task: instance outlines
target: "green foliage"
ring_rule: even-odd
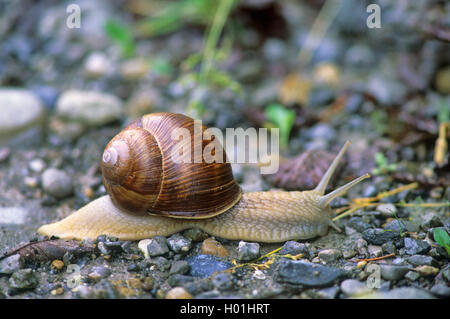
[[[156,7],[160,6],[159,10],[158,10],[148,18],[147,18],[137,26],[137,30],[140,35],[147,36],[155,36],[169,33],[180,29],[187,24],[192,23],[196,24],[209,25],[211,22],[218,5],[219,1],[207,0],[192,0],[170,1],[162,1],[156,2]]]
[[[295,111],[286,108],[280,104],[275,103],[268,106],[265,110],[265,114],[268,120],[274,124],[275,126],[279,128],[280,138],[280,145],[283,147],[287,147],[290,133],[294,123],[295,119]]]
[[[370,119],[376,131],[381,135],[383,135],[387,130],[388,124],[387,126],[388,120],[386,113],[382,110],[378,110],[378,109],[371,113]]]
[[[196,85],[202,89],[215,88],[223,88],[232,90],[235,93],[241,93],[241,87],[239,83],[233,80],[229,74],[221,70],[216,66],[217,62],[224,60],[228,57],[232,45],[231,41],[225,41],[221,51],[218,47],[219,39],[234,2],[234,0],[223,0],[219,1],[210,27],[205,42],[203,53],[200,60],[200,55],[192,55],[184,62],[182,67],[186,70],[194,69],[198,65],[200,65],[200,72],[194,71],[188,75],[189,79],[193,81]],[[186,112],[191,115],[195,112],[198,117],[202,116],[204,109],[204,105],[196,98],[194,94],[190,101]]]
[[[449,106],[450,102],[450,98],[446,97],[448,98],[442,97],[444,98],[439,99],[437,104],[438,110],[438,119],[439,123],[441,123],[450,122],[450,108]]]
[[[114,42],[121,48],[121,53],[123,57],[129,57],[133,55],[135,51],[135,45],[133,33],[130,27],[115,20],[108,19],[104,26],[104,30],[108,37]]]
[[[159,75],[164,76],[170,76],[172,75],[174,71],[172,66],[167,59],[163,58],[156,58],[152,60],[151,67],[153,72]]]
[[[433,235],[436,242],[441,246],[446,249],[447,252],[450,256],[450,237],[446,230],[443,228],[435,228],[433,231]]]
[[[375,155],[375,163],[377,167],[370,172],[374,175],[379,175],[386,174],[390,172],[394,171],[397,169],[397,165],[393,163],[389,164],[387,159],[382,152],[377,152]]]

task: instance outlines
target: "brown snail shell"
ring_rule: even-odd
[[[102,159],[102,169],[104,185],[113,202],[118,206],[131,213],[138,214],[148,213],[158,215],[181,218],[208,218],[226,211],[237,203],[242,195],[241,189],[234,179],[230,163],[226,162],[226,154],[223,150],[223,163],[207,163],[203,161],[197,164],[193,161],[178,163],[172,159],[174,149],[180,141],[172,139],[171,133],[176,128],[185,128],[189,130],[191,139],[191,155],[194,156],[194,134],[204,133],[206,127],[202,125],[201,130],[194,130],[194,120],[181,114],[169,113],[156,113],[143,116],[129,125],[112,139],[106,147]],[[200,138],[202,145],[202,155],[204,149],[212,140]]]

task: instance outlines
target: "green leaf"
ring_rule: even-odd
[[[265,114],[269,121],[271,121],[275,126],[279,128],[280,136],[280,144],[285,148],[288,144],[289,136],[295,120],[295,113],[293,110],[285,108],[283,105],[274,103],[268,106],[265,110]]]
[[[134,54],[135,48],[133,34],[130,28],[126,25],[114,20],[110,19],[105,22],[104,28],[105,32],[110,39],[118,45],[120,46],[122,55],[125,57],[128,57]]]
[[[450,237],[447,232],[444,228],[435,228],[433,233],[435,241],[441,246],[446,249],[447,253],[450,255]]]
[[[173,72],[173,68],[169,61],[163,58],[156,58],[152,60],[152,70],[159,75],[170,76],[171,76]]]

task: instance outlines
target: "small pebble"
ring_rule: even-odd
[[[395,246],[392,242],[385,242],[381,247],[384,254],[392,254],[392,253],[396,254],[397,250]]]
[[[359,238],[356,242],[357,250],[358,254],[362,256],[368,256],[367,245],[367,241],[361,238]]]
[[[138,243],[138,248],[143,254],[146,259],[150,258],[147,247],[151,241],[151,239],[143,239],[145,240],[140,240]]]
[[[169,247],[173,252],[178,253],[188,253],[192,246],[192,239],[190,239],[178,234],[174,234],[167,239],[167,243]]]
[[[95,78],[96,77],[100,77],[105,75],[110,71],[112,67],[111,63],[106,54],[102,52],[92,52],[86,59],[84,65],[84,70],[87,76]]]
[[[295,241],[287,241],[283,246],[279,253],[281,255],[286,255],[288,254],[294,256],[301,254],[305,256],[309,256],[309,252],[307,247],[304,243],[300,243]]]
[[[408,271],[408,267],[406,266],[387,264],[380,264],[380,270],[382,278],[386,280],[398,280],[402,278]]]
[[[217,256],[209,255],[195,255],[187,259],[190,267],[189,275],[196,277],[208,277],[216,272],[220,272],[227,269],[232,267],[232,264]]]
[[[46,163],[41,159],[37,158],[38,159],[34,159],[29,162],[29,166],[32,171],[37,173],[41,173],[46,167]]]
[[[34,270],[27,268],[25,269],[21,269],[13,273],[11,277],[9,279],[9,286],[14,289],[32,289],[36,288],[39,284],[39,280],[38,276],[35,272]]]
[[[189,264],[187,261],[183,260],[179,260],[174,262],[173,262],[170,269],[169,274],[185,274],[189,272]]]
[[[404,238],[404,245],[406,253],[410,255],[423,254],[427,253],[430,249],[431,247],[427,242],[407,237],[408,238]]]
[[[414,255],[412,256],[411,256],[406,259],[408,263],[412,264],[414,266],[428,265],[429,266],[434,266],[438,263],[432,258],[434,257],[423,255]]]
[[[412,271],[408,271],[405,275],[404,277],[409,280],[414,282],[415,281],[420,278],[420,274],[416,273],[418,272]]]
[[[20,225],[25,224],[25,222],[27,218],[28,212],[25,208],[19,207],[0,207],[0,224]]]
[[[363,231],[362,235],[363,237],[368,243],[376,245],[381,245],[389,241],[394,241],[400,239],[400,233],[395,231],[387,231],[383,229],[377,228],[371,228],[364,231]]]
[[[415,268],[413,269],[417,272],[422,276],[424,277],[428,276],[432,276],[436,275],[439,271],[439,269],[435,267],[426,265],[422,265]]]
[[[427,230],[430,228],[432,228],[439,227],[443,225],[437,214],[433,212],[430,212],[422,216],[422,221],[420,225],[420,227],[426,231]]]
[[[157,256],[148,260],[148,265],[151,266],[151,269],[155,268],[159,270],[160,271],[165,271],[169,269],[170,269],[171,264],[169,260],[168,259],[161,256]]]
[[[430,290],[430,292],[440,297],[450,297],[450,287],[442,283],[436,283]]]
[[[20,269],[21,264],[20,263],[20,258],[21,258],[19,254],[15,254],[13,255],[8,257],[1,260],[0,261],[0,274],[7,274],[7,275],[11,274]]]
[[[69,90],[62,93],[57,102],[56,112],[59,117],[69,121],[81,123],[92,126],[100,126],[111,122],[120,119],[123,114],[123,110],[122,101],[115,96],[110,94],[94,91]]]
[[[215,256],[224,257],[229,256],[229,253],[227,249],[221,244],[216,240],[213,238],[208,238],[203,241],[201,249],[202,254],[217,255]]]
[[[0,163],[4,162],[5,161],[9,158],[10,152],[11,154],[10,148],[6,147],[1,147],[0,150]]]
[[[57,288],[51,291],[51,294],[54,296],[62,295],[64,293],[64,289],[62,287],[58,287],[60,288]]]
[[[382,256],[383,251],[381,246],[373,245],[368,245],[367,249],[369,254],[369,256],[374,257],[378,257]]]
[[[332,299],[336,298],[336,297],[339,292],[339,288],[334,286],[332,287],[321,289],[317,291],[317,295],[319,298],[326,299]]]
[[[42,175],[42,186],[44,190],[49,194],[59,199],[64,198],[72,194],[73,190],[72,181],[70,177],[63,171],[53,168],[49,168],[44,171]]]
[[[335,261],[338,259],[343,257],[342,252],[338,249],[327,249],[320,251],[318,254],[318,256],[321,260],[326,262],[327,263]]]
[[[147,246],[148,254],[153,257],[154,256],[158,256],[163,255],[169,252],[169,248],[168,247],[166,238],[162,236],[154,236],[150,241]]]
[[[249,243],[244,241],[240,241],[237,250],[237,259],[241,261],[248,261],[253,260],[259,257],[260,255],[260,245],[257,243]]]
[[[129,288],[136,289],[141,289],[142,287],[142,283],[140,279],[138,278],[128,278],[126,281],[126,283]]]
[[[376,209],[379,213],[380,212],[383,217],[393,217],[396,215],[397,211],[396,206],[390,203],[385,203],[387,204],[382,204],[377,206]]]
[[[340,286],[341,291],[347,296],[350,297],[354,297],[359,295],[366,294],[372,291],[366,284],[358,280],[352,279],[347,279],[342,282]]]
[[[227,273],[219,273],[212,278],[212,282],[214,286],[214,287],[222,291],[227,290],[231,288],[233,284],[231,275]]]
[[[190,293],[185,290],[185,288],[181,287],[175,287],[168,291],[165,297],[167,299],[192,299],[193,297]]]
[[[101,279],[109,277],[111,274],[111,269],[103,266],[96,266],[92,268],[88,275],[88,278],[93,281],[96,282],[100,281]]]
[[[281,282],[286,282],[291,284],[304,286],[307,287],[326,287],[330,286],[338,279],[344,275],[344,271],[338,268],[326,266],[300,260],[290,260],[282,263],[279,267],[277,280]]]

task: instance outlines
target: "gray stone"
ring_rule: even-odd
[[[427,253],[430,249],[431,247],[427,242],[407,237],[408,238],[404,238],[404,245],[406,253],[410,255],[423,254]]]
[[[107,55],[102,52],[92,52],[86,59],[84,65],[84,70],[87,76],[92,77],[99,77],[104,76],[111,73],[113,66],[111,62],[108,58]]]
[[[355,216],[351,218],[350,218],[348,222],[349,227],[350,227],[361,233],[365,230],[370,228],[370,226],[368,223],[364,222],[362,218],[360,217]]]
[[[368,255],[367,246],[367,241],[361,238],[359,238],[356,242],[357,250],[358,254],[363,256],[367,256]]]
[[[237,259],[241,261],[248,261],[253,260],[259,257],[260,255],[260,245],[257,243],[249,243],[244,241],[240,241],[237,250]]]
[[[411,281],[415,281],[420,278],[420,276],[417,272],[413,271],[408,271],[405,275],[404,277],[409,280]]]
[[[116,120],[120,119],[123,114],[123,108],[121,100],[114,96],[109,94],[99,92],[91,91],[70,90],[63,93],[58,100],[56,113],[62,118],[71,121],[80,122],[87,125],[96,126],[100,126]]]
[[[319,298],[326,299],[332,299],[336,298],[336,297],[339,292],[339,288],[334,286],[332,287],[330,287],[318,290],[316,294]]]
[[[179,260],[172,263],[169,273],[172,274],[185,274],[189,272],[189,265],[187,261],[183,260]]]
[[[19,133],[34,127],[39,127],[43,122],[45,115],[45,110],[40,100],[30,91],[22,89],[10,88],[0,88],[0,140],[4,139],[8,139]]]
[[[400,265],[384,264],[380,264],[380,272],[382,277],[386,280],[398,280],[402,278],[408,272],[408,268],[409,267]]]
[[[407,258],[407,262],[415,266],[426,265],[432,266],[436,266],[437,264],[436,260],[433,259],[433,257],[424,255],[414,255]]]
[[[20,269],[21,264],[20,261],[20,257],[19,253],[14,255],[10,256],[1,260],[0,261],[0,274],[11,274]]]
[[[378,257],[382,256],[382,248],[381,246],[373,245],[368,245],[368,252],[370,256],[374,257]]]
[[[385,243],[381,246],[384,253],[387,254],[392,254],[392,253],[396,254],[397,250],[394,244],[390,242],[386,242],[388,243]]]
[[[436,283],[430,290],[430,292],[437,296],[442,297],[450,297],[450,287],[442,283]]]
[[[422,229],[426,230],[430,228],[439,227],[443,225],[441,221],[435,212],[430,212],[422,216],[422,221],[420,225]]]
[[[395,231],[376,228],[375,229],[371,228],[364,231],[362,234],[363,237],[368,243],[376,245],[381,245],[387,242],[399,240],[401,237],[399,232]]]
[[[307,258],[309,256],[309,252],[307,247],[304,243],[300,243],[295,241],[287,241],[283,246],[279,253],[279,254],[284,255],[291,254],[289,255],[295,256],[300,254],[304,254]]]
[[[169,247],[173,252],[178,253],[186,253],[191,249],[192,245],[192,240],[183,236],[178,234],[173,235],[167,239],[167,243]]]
[[[17,225],[21,225],[25,223],[26,222],[26,218],[28,213],[27,210],[21,207],[0,207],[0,224]]]
[[[387,292],[383,292],[376,295],[382,298],[389,299],[434,299],[434,298],[431,294],[424,290],[418,288],[410,287],[404,287],[400,288],[396,288],[391,290]]]
[[[162,236],[154,236],[149,242],[147,246],[148,253],[150,257],[163,255],[169,252],[169,247],[168,247],[166,238]]]
[[[53,168],[49,168],[44,171],[42,175],[42,186],[45,192],[59,199],[64,198],[72,194],[73,190],[72,182],[70,177],[63,171]]]
[[[231,275],[227,273],[220,273],[216,275],[215,275],[212,280],[213,286],[222,291],[232,288],[233,284]]]
[[[385,203],[387,204],[382,204],[377,206],[376,209],[379,213],[380,212],[383,217],[393,217],[396,215],[397,211],[396,206],[390,203]]]
[[[171,287],[184,286],[188,283],[194,281],[196,277],[179,274],[174,274],[168,277],[168,283]]]
[[[153,266],[160,271],[165,271],[170,269],[171,265],[170,261],[168,259],[161,256],[158,256],[147,260],[146,262],[148,266]]]
[[[342,282],[340,286],[341,291],[347,296],[352,297],[364,294],[366,294],[372,291],[366,284],[362,282],[355,279],[347,279]]]
[[[15,272],[12,275],[9,279],[9,284],[11,288],[16,289],[32,289],[36,288],[39,284],[39,279],[36,273],[31,269],[27,268],[28,269],[22,269]]]
[[[322,260],[328,263],[331,262],[335,261],[343,256],[341,251],[338,249],[326,249],[324,250],[323,250],[318,253],[318,257]]]
[[[104,278],[106,278],[110,276],[111,274],[111,269],[107,267],[101,266],[94,266],[89,273],[88,276],[89,279],[94,281],[96,282]]]
[[[298,261],[292,260],[282,262],[278,269],[277,281],[308,287],[327,287],[332,285],[336,280],[345,275],[345,274],[341,269],[299,260]]]
[[[187,260],[189,264],[190,268],[190,275],[197,277],[208,277],[216,272],[220,272],[227,269],[232,267],[233,265],[225,260],[217,256],[200,254],[201,255],[196,255],[191,257]]]

